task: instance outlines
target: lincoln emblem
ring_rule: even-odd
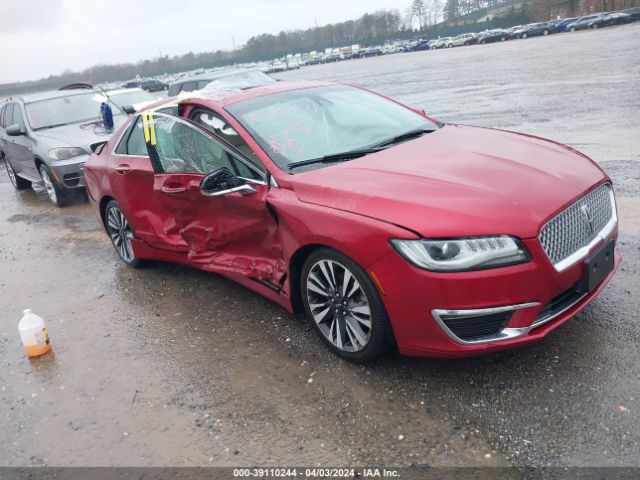
[[[593,236],[594,232],[594,226],[593,221],[589,207],[586,205],[581,205],[580,209],[585,219],[588,224],[590,231]]]

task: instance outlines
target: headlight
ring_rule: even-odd
[[[49,158],[56,160],[67,160],[71,158],[88,154],[85,150],[79,147],[63,147],[61,148],[54,148],[49,150],[48,153]]]
[[[465,238],[446,240],[391,240],[392,245],[403,257],[416,266],[425,269],[435,271],[464,271],[498,267],[526,262],[530,260],[529,254],[519,240],[508,236],[496,236],[494,237],[485,237]]]

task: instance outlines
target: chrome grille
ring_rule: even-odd
[[[604,184],[589,193],[558,214],[543,226],[540,236],[540,241],[547,255],[556,268],[561,271],[566,265],[567,261],[570,257],[586,247],[603,233],[605,229],[609,230],[611,220],[615,218],[615,208],[611,184]]]

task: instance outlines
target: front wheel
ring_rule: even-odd
[[[523,33],[521,36],[522,39],[526,39],[528,36],[528,34],[527,33]]]
[[[18,176],[15,172],[9,161],[5,157],[4,159],[5,167],[9,178],[11,183],[16,190],[23,190],[28,188],[31,186],[31,182]]]
[[[142,261],[136,257],[133,248],[132,241],[135,237],[133,230],[126,218],[119,205],[115,200],[110,200],[106,207],[104,214],[104,219],[107,232],[118,255],[123,262],[134,268],[141,266]]]
[[[550,33],[549,32],[548,30],[544,30],[543,33],[544,36],[546,36]]]
[[[571,32],[575,32],[576,30],[576,28],[574,27],[570,27],[569,31]]]
[[[69,199],[62,189],[54,179],[48,167],[42,163],[38,169],[44,186],[48,196],[53,204],[59,207],[63,207],[69,205]]]
[[[367,273],[352,260],[336,251],[328,249],[315,251],[305,262],[301,277],[301,292],[306,313],[322,339],[334,353],[347,360],[360,363],[370,362],[386,353],[394,347],[395,342],[385,309],[377,290]]]

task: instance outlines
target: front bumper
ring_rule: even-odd
[[[83,172],[85,162],[89,159],[89,155],[83,155],[66,160],[58,161],[50,161],[48,165],[57,183],[67,189],[84,189],[85,185],[84,172]]]
[[[378,279],[383,301],[390,319],[400,353],[411,356],[464,357],[497,351],[537,341],[579,312],[594,299],[609,281],[621,259],[616,253],[614,270],[591,292],[570,297],[566,295],[583,280],[583,263],[579,262],[560,273],[552,266],[537,238],[522,241],[532,256],[531,262],[502,268],[470,272],[448,273],[429,272],[412,266],[395,252],[391,252],[368,269]],[[498,315],[508,312],[499,335],[476,341],[462,341],[442,322],[446,315],[474,316],[491,312],[493,321],[501,320]],[[592,247],[590,254],[599,250],[608,240],[617,238],[617,226],[607,238]],[[558,308],[550,309],[550,305]]]

